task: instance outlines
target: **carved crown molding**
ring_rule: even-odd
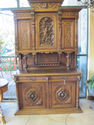
[[[61,5],[64,0],[28,0],[30,4],[33,3],[61,3]]]
[[[28,0],[30,4],[32,9],[46,9],[44,8],[48,9],[52,8],[50,9],[56,9],[60,8],[61,5],[64,0]]]
[[[61,6],[61,4],[59,3],[32,3],[31,6],[32,9],[59,9]]]

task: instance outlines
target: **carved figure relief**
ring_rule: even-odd
[[[39,25],[40,35],[40,46],[53,46],[54,44],[54,38],[55,40],[54,35],[54,25],[53,20],[49,17],[43,17],[40,21]]]

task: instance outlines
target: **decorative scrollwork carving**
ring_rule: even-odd
[[[31,4],[32,9],[59,9],[61,5],[60,3],[35,3]]]
[[[49,17],[43,17],[40,21],[39,25],[40,33],[40,46],[53,46],[54,44],[54,25],[53,20]]]

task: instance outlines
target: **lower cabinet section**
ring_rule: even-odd
[[[50,74],[48,76],[47,74],[35,76],[30,74],[26,76],[25,75],[17,75],[15,76],[16,82],[17,92],[18,100],[19,112],[18,110],[17,114],[46,114],[61,113],[67,113],[78,112],[82,111],[79,108],[79,85],[81,73],[72,75],[66,74],[66,76],[62,74],[63,75],[58,76]]]

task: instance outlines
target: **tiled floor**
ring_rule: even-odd
[[[90,106],[93,106],[94,108],[94,102],[89,101],[85,99],[81,99],[80,102],[81,109],[83,110],[83,113],[71,114],[62,114],[56,115],[58,114],[52,115],[32,115],[16,116],[14,115],[17,110],[17,103],[15,102],[10,102],[2,103],[1,105],[3,109],[4,114],[6,119],[6,125],[94,125],[94,109],[91,109]],[[0,124],[1,125],[2,125],[2,123]]]

